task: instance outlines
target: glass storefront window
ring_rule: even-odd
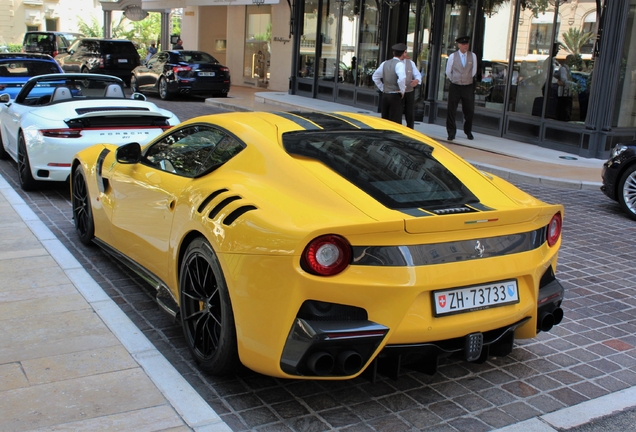
[[[356,51],[358,44],[358,31],[359,13],[357,0],[349,0],[345,3],[339,2],[341,10],[341,21],[339,55],[338,74],[338,82],[349,84],[355,84],[357,77],[357,62]]]
[[[272,36],[271,13],[271,6],[266,5],[260,6],[256,6],[248,5],[246,9],[245,43],[244,52],[244,67],[243,76],[257,79],[259,86],[266,87],[269,80],[270,47]]]
[[[455,41],[460,36],[472,35],[475,12],[475,1],[469,1],[465,4],[457,5],[446,4],[446,8],[444,28],[444,33],[442,37],[442,49],[439,74],[439,82],[437,99],[441,101],[447,101],[450,82],[447,78],[445,72],[448,56],[457,50],[457,45]]]
[[[313,78],[315,70],[317,31],[318,7],[318,0],[306,0],[303,5],[304,9],[302,19],[302,33],[300,37],[300,52],[298,77]]]
[[[360,19],[361,25],[360,25],[359,48],[357,65],[358,73],[358,77],[357,86],[371,89],[375,89],[375,85],[372,79],[372,75],[378,66],[379,52],[379,46],[380,34],[379,36],[380,12],[378,9],[378,3],[374,0],[362,0],[362,5]]]
[[[597,24],[589,21],[597,16],[593,11],[594,5],[589,3],[585,19],[576,21],[574,10],[562,6],[558,12],[551,8],[535,16],[528,10],[521,10],[520,15],[517,41],[514,54],[513,80],[509,95],[509,111],[568,122],[584,122],[587,115],[593,64],[592,55],[584,51],[596,37],[595,31]],[[561,24],[562,17],[568,24]],[[551,49],[555,56],[550,57]],[[554,40],[552,36],[555,24]],[[516,86],[514,77],[517,73]]]
[[[321,15],[321,58],[316,70],[319,79],[327,81],[335,81],[335,76],[338,69],[338,63],[337,52],[339,39],[337,33],[339,24],[341,17],[341,9],[338,2],[333,0],[324,0]]]
[[[636,127],[636,0],[631,0],[628,14],[626,31],[623,35],[624,41],[623,51],[621,56],[619,81],[616,102],[614,108],[614,118],[612,124],[615,127]]]
[[[422,6],[420,10],[420,29],[418,35],[418,39],[417,43],[419,44],[418,56],[414,60],[422,75],[421,95],[426,95],[426,90],[428,66],[429,47],[432,13],[432,1],[427,1],[422,3]],[[411,2],[412,7],[417,4],[416,0]]]

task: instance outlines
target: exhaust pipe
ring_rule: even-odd
[[[359,371],[362,366],[362,358],[357,352],[350,350],[342,352],[338,355],[337,362],[337,368],[345,375],[351,375]]]
[[[544,312],[539,316],[537,324],[538,329],[545,332],[549,331],[553,327],[555,323],[555,319],[553,314],[552,313]]]
[[[552,313],[554,320],[554,325],[558,325],[562,320],[564,316],[564,313],[562,309],[560,308],[556,308]]]
[[[325,352],[316,352],[311,355],[307,361],[307,366],[311,372],[318,376],[324,376],[329,374],[333,370],[334,364],[334,359],[329,353]]]

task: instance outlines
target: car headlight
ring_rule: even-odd
[[[610,159],[616,158],[618,156],[628,149],[628,147],[622,144],[617,144],[612,150],[610,155]]]

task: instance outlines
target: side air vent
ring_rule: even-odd
[[[228,226],[232,224],[235,220],[245,213],[249,211],[257,209],[258,208],[252,205],[245,205],[247,206],[242,206],[237,209],[233,211],[223,220],[223,224]]]
[[[228,192],[228,189],[224,188],[213,192],[204,200],[202,202],[197,209],[197,213],[202,213],[206,206],[216,197],[222,193],[227,192]]]
[[[239,196],[232,196],[223,200],[212,209],[208,217],[213,220],[218,214],[224,208],[229,204],[237,200],[243,199]]]
[[[449,208],[436,210],[432,210],[431,212],[438,215],[444,215],[452,214],[467,213],[476,211],[472,209],[467,207],[457,207],[455,208]]]

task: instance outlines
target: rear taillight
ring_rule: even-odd
[[[57,50],[56,50],[52,52],[52,57],[54,57],[58,55],[59,54]]]
[[[349,244],[343,237],[336,235],[325,235],[316,238],[309,243],[305,249],[301,258],[303,268],[310,273],[321,276],[330,276],[335,275],[341,272],[350,264],[351,256],[351,248]]]
[[[172,69],[174,74],[177,75],[181,72],[188,72],[192,70],[192,68],[188,66],[173,66]]]
[[[47,129],[43,130],[39,130],[41,134],[46,137],[57,138],[80,138],[82,135],[82,129]]]
[[[552,218],[547,228],[546,237],[549,246],[551,247],[555,245],[559,239],[561,234],[562,228],[562,218],[561,213],[556,213]]]
[[[219,69],[223,72],[227,72],[229,74],[230,71],[228,67],[222,67]]]
[[[99,68],[103,68],[105,67],[105,63],[104,58],[100,57],[99,62]]]

